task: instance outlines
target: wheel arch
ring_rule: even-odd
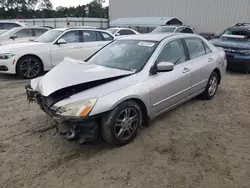
[[[212,71],[218,74],[219,80],[219,85],[221,81],[221,73],[219,69],[217,68],[216,68]]]
[[[131,98],[126,98],[119,101],[114,105],[113,104],[112,110],[118,106],[122,103],[128,101],[133,101],[137,103],[141,108],[143,116],[143,123],[146,124],[147,124],[150,118],[149,117],[148,111],[149,113],[149,111],[146,105],[143,101],[143,100],[138,97],[129,97]]]
[[[29,56],[36,58],[39,60],[42,66],[42,71],[44,71],[44,65],[42,60],[39,56],[32,54],[26,54],[22,56],[16,61],[16,65],[18,64],[21,59]],[[16,68],[15,68],[17,72],[17,67],[17,65]]]

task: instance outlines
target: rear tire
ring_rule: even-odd
[[[107,142],[112,145],[117,146],[122,146],[129,143],[136,137],[139,130],[142,124],[142,111],[139,105],[135,102],[131,100],[132,101],[126,101],[122,103],[113,110],[106,116],[102,119],[101,130],[102,138]]]
[[[213,98],[217,92],[218,87],[219,83],[219,77],[217,73],[216,72],[212,72],[212,73],[209,79],[206,87],[204,92],[201,94],[201,98],[205,100],[209,100]]]
[[[31,56],[25,56],[18,60],[16,69],[17,75],[21,77],[26,79],[30,79],[38,77],[42,72],[43,70],[43,66],[41,61],[37,57]]]

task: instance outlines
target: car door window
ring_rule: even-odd
[[[176,33],[181,33],[183,31],[184,27],[180,27],[176,29]]]
[[[35,36],[40,36],[49,30],[45,29],[40,28],[42,29],[36,28],[38,29],[34,29]]]
[[[176,65],[185,62],[186,60],[185,52],[182,44],[181,40],[174,40],[165,45],[161,52],[159,56],[158,55],[157,63],[164,62],[171,62],[175,64]]]
[[[82,32],[81,30],[81,35],[82,37],[84,42],[93,42],[98,41],[96,32],[94,31],[83,30]]]
[[[103,41],[104,40],[100,32],[96,32],[97,37],[97,41]]]
[[[101,35],[104,41],[110,41],[114,39],[112,36],[104,32],[99,32]]]
[[[17,27],[21,27],[17,24],[13,23],[3,23],[3,29],[11,29]]]
[[[192,29],[187,27],[183,29],[182,32],[183,33],[194,33]]]
[[[203,41],[203,43],[205,50],[206,54],[208,54],[212,52],[212,51],[207,45],[207,43],[206,45]]]
[[[130,35],[135,34],[133,31],[124,29],[121,29],[118,33],[121,35]]]
[[[14,34],[15,36],[16,34],[17,38],[32,37],[32,29],[23,29],[19,31]]]
[[[77,30],[73,31],[70,31],[64,34],[61,38],[62,39],[63,39],[68,43],[76,43],[80,42],[79,31]]]
[[[187,38],[189,39],[184,39],[186,43],[189,53],[190,57],[190,59],[192,59],[202,56],[206,54],[204,46],[202,41],[200,40],[202,39],[194,38]]]

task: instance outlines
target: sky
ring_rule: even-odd
[[[93,0],[51,0],[52,3],[54,8],[58,7],[59,6],[68,7],[72,6],[76,6],[86,4],[92,1]],[[105,6],[106,5],[108,5],[108,1],[110,0],[106,0]]]

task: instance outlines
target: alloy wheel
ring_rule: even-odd
[[[27,78],[31,78],[35,77],[39,74],[40,70],[40,67],[39,62],[35,61],[31,59],[27,59],[23,61],[20,65],[20,70],[23,75]]]
[[[128,139],[132,137],[135,132],[136,132],[140,122],[139,119],[139,114],[136,109],[129,107],[131,108],[126,108],[120,112],[115,122],[114,130],[115,134],[115,135],[118,139],[123,141]]]
[[[218,84],[218,80],[217,80],[216,76],[214,76],[210,79],[209,84],[208,92],[209,96],[213,96],[215,93],[217,89]]]

